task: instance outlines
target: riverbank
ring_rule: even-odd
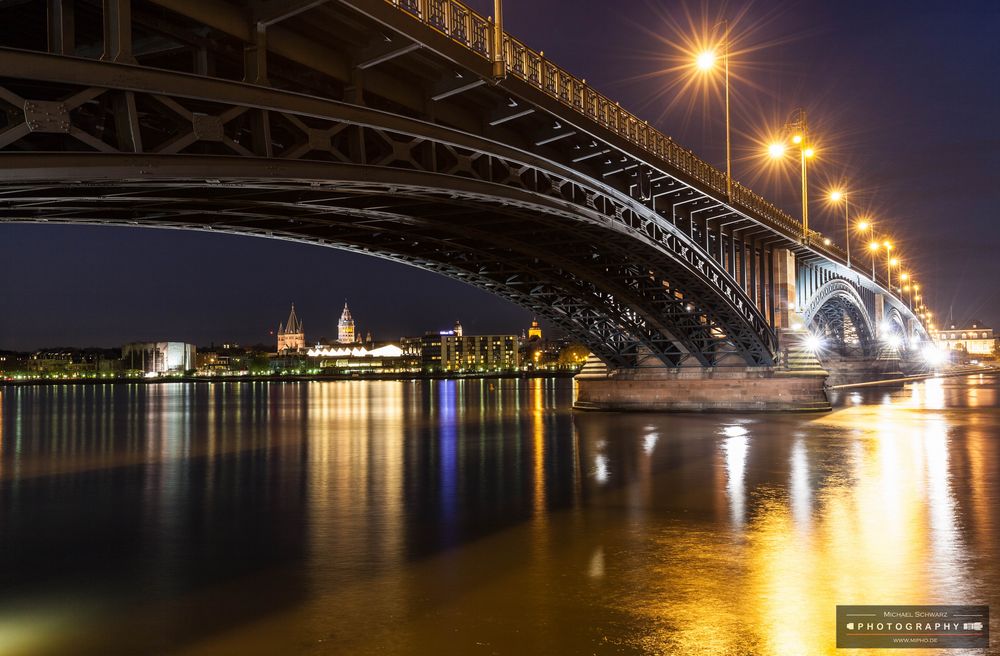
[[[985,367],[981,366],[975,366],[951,370],[930,372],[929,373],[883,380],[847,384],[832,386],[828,389],[835,390],[864,387],[871,387],[916,382],[936,378],[948,378],[982,374],[993,374],[1000,373],[1000,367],[992,366]]]
[[[176,383],[233,383],[256,382],[312,382],[335,381],[391,381],[436,380],[491,379],[572,378],[578,372],[561,370],[557,371],[509,372],[442,373],[438,374],[424,373],[412,373],[365,375],[327,375],[319,374],[285,375],[206,376],[169,376],[145,378],[69,378],[6,380],[0,379],[0,386],[80,385],[135,384],[142,385]]]

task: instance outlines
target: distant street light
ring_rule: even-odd
[[[869,245],[869,250],[871,254],[872,272],[872,280],[875,281],[876,279],[876,272],[875,265],[876,255],[880,248],[880,244],[876,241],[872,240]]]

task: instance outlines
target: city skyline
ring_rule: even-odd
[[[991,243],[996,202],[997,134],[988,121],[999,105],[997,85],[977,84],[997,57],[998,43],[987,36],[998,23],[995,5],[974,1],[943,12],[930,3],[916,3],[906,15],[855,1],[828,6],[818,2],[791,2],[778,13],[757,7],[739,14],[755,16],[743,38],[763,45],[741,74],[753,81],[734,108],[734,176],[798,216],[796,187],[777,176],[754,174],[753,131],[769,128],[795,106],[806,106],[835,158],[815,171],[811,223],[836,238],[840,213],[824,207],[819,195],[824,185],[845,179],[860,192],[925,281],[929,304],[941,319],[953,308],[956,322],[976,318],[995,326],[1000,318],[995,287],[967,283],[997,278],[1000,265],[987,249],[971,250],[962,241],[978,231]],[[436,320],[449,320],[457,308],[475,308],[469,329],[516,330],[530,321],[530,312],[446,278],[363,256],[285,243],[205,234],[113,228],[5,225],[0,240],[0,294],[6,301],[0,324],[1,348],[24,349],[61,344],[113,345],[129,339],[170,333],[194,342],[267,340],[274,324],[263,317],[280,316],[290,300],[322,324],[323,306],[345,296],[357,298],[358,313],[368,317],[363,329],[385,334],[407,334]],[[567,12],[553,1],[506,8],[506,26],[540,49],[717,166],[722,164],[723,133],[715,101],[696,94],[675,103],[658,95],[675,81],[661,72],[670,55],[670,21],[651,4],[629,16],[602,2],[582,2],[578,12]],[[711,2],[703,10],[688,9],[697,22],[733,13]],[[553,40],[547,27],[559,19],[569,37]],[[863,75],[875,62],[884,75]],[[576,47],[586,41],[602,43],[600,49]],[[805,71],[825,71],[823,79],[808,76]],[[487,2],[471,3],[488,14]]]

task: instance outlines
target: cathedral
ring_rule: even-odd
[[[355,324],[345,299],[345,303],[338,325],[338,343],[345,344],[352,344],[356,343],[355,328]]]
[[[284,351],[297,351],[305,348],[305,339],[303,323],[298,318],[295,311],[294,304],[292,304],[290,314],[286,323],[283,325],[279,323],[277,338],[277,351],[280,353]]]

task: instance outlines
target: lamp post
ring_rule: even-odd
[[[809,238],[808,209],[808,168],[807,163],[815,154],[815,150],[810,144],[806,114],[805,109],[797,108],[784,128],[792,134],[791,140],[792,144],[798,146],[800,155],[803,235],[803,242],[808,244]],[[781,143],[771,143],[768,148],[769,155],[775,159],[783,157],[785,153],[785,145]]]
[[[893,247],[890,242],[886,241],[883,245],[886,250],[887,285],[889,293],[892,294],[891,277],[891,269],[894,261],[899,261],[891,257],[891,252]]]
[[[872,240],[869,245],[869,249],[871,254],[872,272],[872,278],[873,282],[877,282],[876,277],[876,270],[875,266],[876,256],[877,253],[880,248],[880,244],[876,241]]]
[[[835,203],[842,201],[844,205],[845,229],[845,240],[847,267],[851,269],[850,231],[849,210],[849,201],[845,192],[838,190],[833,190],[829,196],[830,200]]]
[[[799,146],[801,167],[802,201],[803,232],[807,243],[809,235],[808,218],[808,187],[807,174],[808,170],[807,161],[814,155],[814,150],[809,144],[807,122],[805,110],[799,108],[797,120],[793,121],[791,126],[799,131],[792,136],[792,141]]]
[[[732,201],[731,140],[730,103],[729,62],[729,27],[728,20],[723,20],[723,39],[722,43],[724,76],[725,113],[726,155],[726,191],[728,200]],[[698,54],[695,61],[698,68],[702,71],[707,72],[713,69],[715,65],[716,55],[712,49]]]
[[[858,230],[861,232],[868,230],[870,231],[870,243],[874,243],[874,222],[869,219],[862,219],[858,224]],[[872,277],[874,280],[874,250],[872,253]]]

